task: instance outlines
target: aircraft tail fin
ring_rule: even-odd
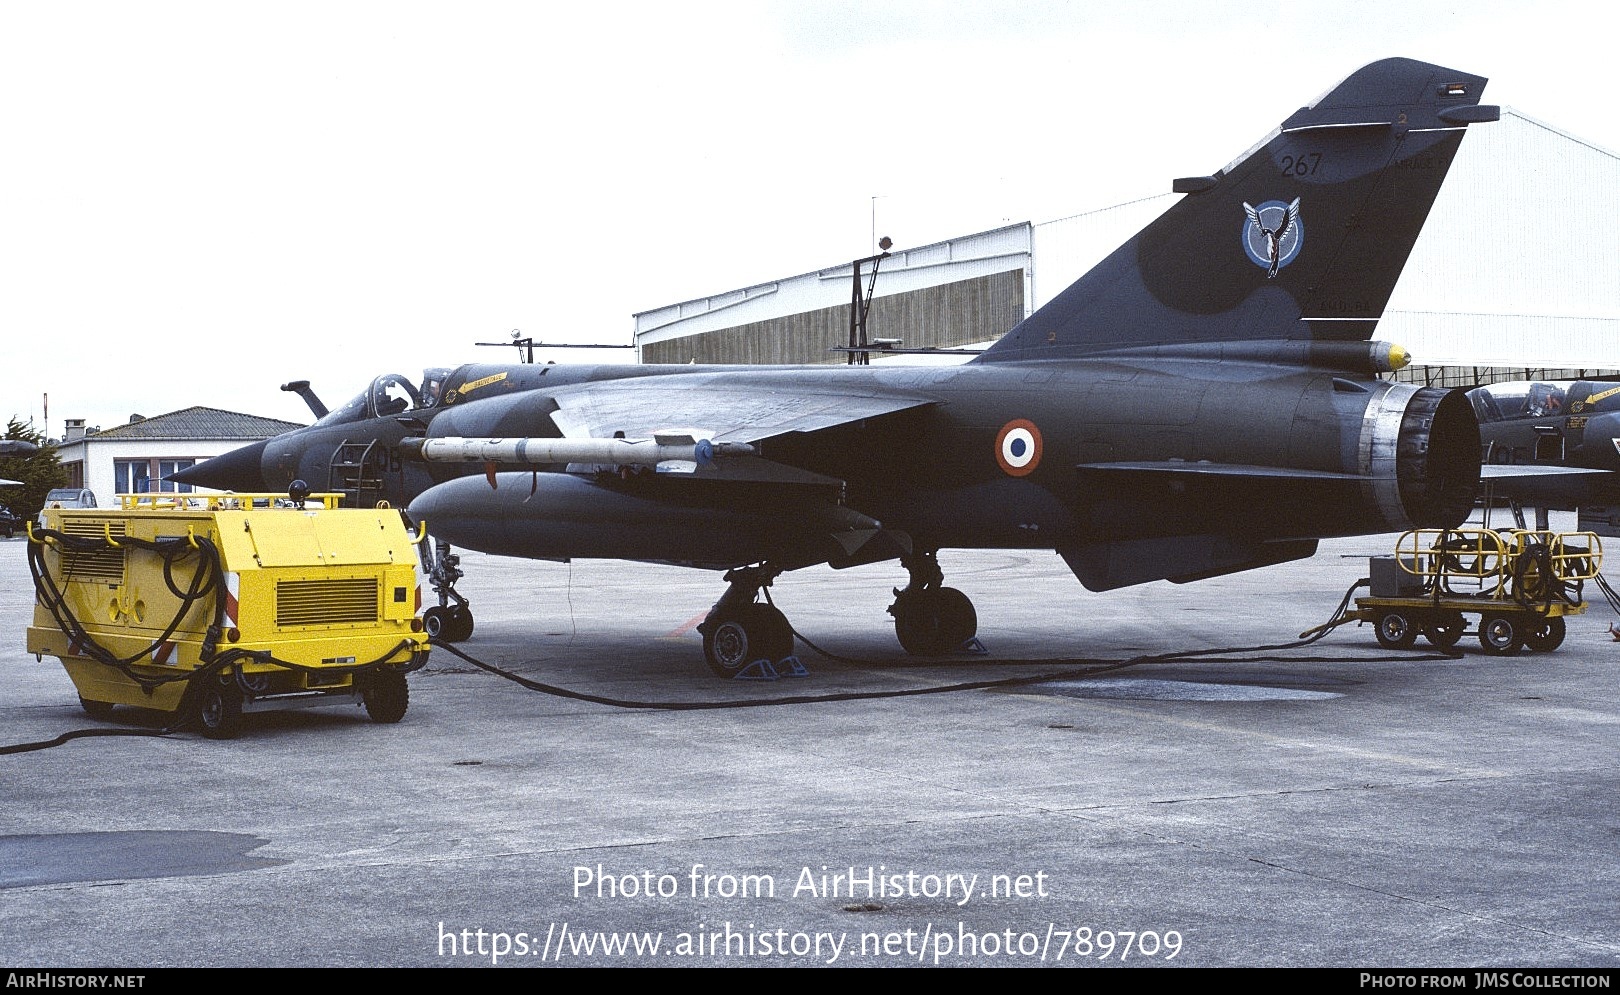
[[[1469,124],[1497,120],[1497,108],[1478,104],[1486,79],[1409,59],[1392,58],[1361,68],[1314,103],[1295,112],[1252,150],[1215,175],[1175,180],[1175,190],[1187,196],[996,343],[974,362],[1063,358],[1129,348],[1256,340],[1358,341],[1370,338]]]

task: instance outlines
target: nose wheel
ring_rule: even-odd
[[[439,605],[424,610],[422,619],[425,633],[432,639],[442,642],[461,642],[471,637],[475,625],[468,600],[455,590],[455,583],[465,575],[459,567],[460,557],[452,552],[449,543],[435,539],[431,544],[422,543],[420,556],[423,568],[429,577],[431,588],[438,597]]]
[[[429,607],[423,614],[424,632],[432,639],[444,642],[463,642],[473,634],[474,622],[472,614],[466,605],[455,605]]]

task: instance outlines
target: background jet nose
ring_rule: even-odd
[[[264,480],[261,469],[261,461],[267,442],[258,442],[207,460],[169,475],[166,480],[220,490],[243,492],[266,492],[270,490]]]

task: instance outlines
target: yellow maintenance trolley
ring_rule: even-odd
[[[1450,649],[1467,633],[1468,615],[1478,615],[1477,637],[1484,651],[1493,655],[1511,655],[1523,648],[1545,652],[1555,650],[1564,640],[1567,616],[1583,614],[1588,606],[1582,598],[1584,583],[1598,578],[1602,556],[1601,540],[1595,533],[1463,528],[1449,530],[1421,529],[1403,533],[1392,556],[1372,557],[1368,582],[1370,596],[1355,598],[1355,608],[1304,635],[1352,621],[1372,622],[1378,643],[1391,649],[1412,647],[1419,634],[1436,647]]]
[[[210,739],[236,736],[245,711],[313,704],[360,703],[376,722],[398,722],[409,707],[405,674],[426,664],[429,646],[422,629],[415,543],[397,509],[339,509],[339,494],[121,495],[119,509],[47,509],[44,529],[30,527],[29,562],[36,589],[34,621],[27,634],[27,651],[59,658],[73,681],[85,711],[99,718],[123,704],[195,716]]]

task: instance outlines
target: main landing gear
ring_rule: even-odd
[[[791,668],[796,674],[803,671],[793,656],[794,634],[784,614],[773,605],[755,600],[781,571],[765,563],[759,566],[737,568],[727,572],[724,578],[730,586],[697,629],[702,634],[706,662],[718,676],[730,678],[741,677],[770,679],[778,676],[776,665],[792,659]]]
[[[460,557],[452,552],[449,543],[441,540],[433,540],[431,547],[424,543],[421,547],[421,560],[440,603],[423,611],[423,629],[431,639],[444,642],[463,642],[472,635],[474,624],[469,602],[454,589],[455,582],[465,575],[459,568]]]
[[[900,560],[910,574],[908,587],[894,590],[896,600],[887,610],[894,617],[897,636],[903,648],[912,655],[942,655],[957,649],[975,638],[977,626],[976,612],[969,598],[959,590],[943,586],[943,576],[937,560],[937,551],[917,552]]]

